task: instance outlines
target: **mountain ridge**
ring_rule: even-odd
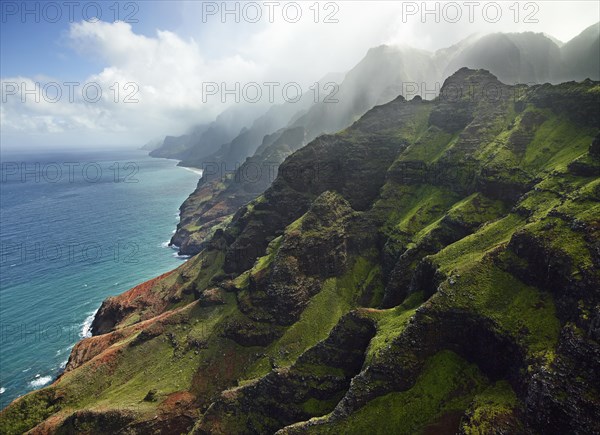
[[[493,430],[515,433],[588,433],[600,430],[598,384],[600,369],[599,291],[600,117],[600,83],[588,80],[557,85],[507,86],[489,71],[461,68],[446,80],[436,101],[398,97],[369,111],[344,131],[316,138],[287,157],[280,166],[278,176],[262,195],[239,209],[225,226],[216,230],[200,253],[176,270],[106,301],[96,315],[94,335],[74,347],[66,373],[50,386],[16,400],[0,414],[0,428],[8,434],[32,429],[32,433],[125,428],[130,432],[169,431],[200,433],[362,433],[367,429],[408,434],[432,429],[440,433],[470,433]],[[491,95],[482,91],[491,88],[502,91]]]
[[[523,83],[563,82],[569,80],[600,79],[600,59],[595,48],[600,42],[600,22],[583,30],[580,34],[561,46],[550,36],[536,32],[475,34],[469,36],[450,47],[439,49],[434,52],[430,52],[403,45],[382,45],[369,49],[365,56],[349,73],[364,65],[371,68],[371,74],[366,74],[367,78],[378,77],[372,81],[358,80],[361,85],[390,87],[385,93],[381,88],[374,96],[363,98],[366,108],[352,109],[349,117],[342,116],[339,121],[333,118],[324,123],[321,119],[323,115],[329,116],[325,110],[329,106],[321,102],[311,109],[314,113],[311,121],[304,120],[303,125],[307,130],[309,141],[321,133],[331,133],[346,127],[358,117],[374,105],[389,101],[399,94],[404,95],[403,82],[427,83],[426,89],[417,89],[417,94],[423,97],[425,92],[432,92],[435,82],[440,82],[461,67],[481,68],[501,72],[498,76],[502,81],[512,84]],[[402,63],[402,57],[410,57],[411,55],[427,65],[411,72],[404,67],[385,68],[383,62]],[[203,159],[210,162],[215,160],[211,150],[191,160],[187,160],[182,154],[171,158],[184,157],[182,164],[200,167]],[[507,64],[506,60],[514,56],[507,52],[500,53],[498,38],[505,40],[512,47],[517,63],[528,62],[523,66]],[[542,55],[540,43],[554,50],[554,56]],[[345,86],[350,91],[358,86],[341,81],[340,86],[341,91]],[[318,82],[335,81],[336,76],[330,74]],[[343,104],[347,104],[353,97],[340,95]],[[299,126],[299,120],[295,120],[288,125]],[[224,160],[231,165],[237,161]],[[246,157],[237,157],[238,163]],[[310,126],[319,122],[324,125]],[[497,63],[498,58],[503,60]]]
[[[500,71],[507,83],[542,83],[554,76],[554,81],[579,78],[576,67],[567,72],[560,60],[562,52],[574,52],[567,44],[561,48],[553,41],[542,33],[525,32],[521,33],[495,33],[484,35],[471,35],[453,46],[431,53],[405,46],[391,46],[383,45],[371,48],[360,62],[347,73],[336,94],[338,102],[334,104],[322,102],[310,106],[306,112],[287,124],[287,128],[304,128],[306,143],[321,134],[331,133],[346,128],[373,106],[387,102],[400,95],[410,98],[415,95],[423,97],[437,95],[442,78],[464,66]],[[206,227],[211,221],[211,209],[206,210],[206,204],[193,208],[189,204],[201,204],[205,200],[219,204],[218,216],[232,215],[241,204],[239,201],[229,201],[226,185],[242,184],[241,190],[255,191],[257,197],[275,178],[268,174],[276,170],[284,156],[269,162],[273,171],[264,171],[264,180],[246,180],[241,174],[248,166],[243,169],[245,159],[253,154],[246,154],[258,146],[261,135],[270,129],[266,128],[261,130],[249,141],[244,133],[228,145],[222,147],[223,152],[199,159],[210,169],[181,209],[182,219],[171,242],[182,255],[196,255],[206,241],[206,236],[211,231]],[[599,25],[592,25],[571,41],[576,45],[579,39],[588,44],[594,39],[600,41]],[[586,48],[578,50],[573,58],[588,58],[589,62],[599,64],[595,71],[600,71],[600,50]],[[184,160],[180,164],[192,164]],[[208,173],[217,180],[209,179]],[[254,199],[246,195],[247,200]]]

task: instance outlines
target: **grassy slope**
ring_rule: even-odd
[[[476,366],[468,363],[450,351],[443,351],[428,360],[424,369],[413,387],[406,391],[391,393],[375,399],[345,420],[333,426],[318,426],[308,433],[323,434],[360,434],[369,433],[382,435],[391,433],[407,435],[417,433],[428,424],[451,412],[464,410],[478,393],[483,393],[489,382],[479,371]]]

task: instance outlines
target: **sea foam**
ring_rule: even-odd
[[[84,321],[82,328],[79,334],[81,338],[88,338],[92,336],[91,326],[95,316],[98,310],[95,310],[95,311],[89,314]]]
[[[52,380],[52,376],[41,376],[37,374],[34,380],[30,381],[29,385],[34,388],[38,388],[43,386],[51,382]]]

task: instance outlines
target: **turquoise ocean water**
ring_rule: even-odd
[[[200,174],[177,166],[175,161],[148,158],[143,151],[95,152],[88,151],[41,154],[3,153],[0,178],[0,410],[16,397],[52,382],[65,366],[72,345],[86,335],[94,313],[107,296],[119,294],[135,285],[176,267],[185,261],[166,245],[178,221],[178,207],[193,190]]]

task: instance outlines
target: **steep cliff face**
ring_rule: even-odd
[[[564,65],[565,73],[565,80],[571,79],[582,80],[589,78],[595,80],[600,79],[600,57],[591,55],[588,53],[596,53],[600,52],[600,22],[597,22],[586,29],[561,47],[561,53]]]
[[[202,124],[192,127],[188,133],[180,136],[168,136],[154,149],[149,153],[153,157],[167,158],[180,160],[194,157],[197,150],[201,149],[204,157],[218,150],[221,145],[231,142],[242,131],[248,128],[258,116],[256,115],[267,108],[253,106],[254,107],[240,106],[230,107],[217,116],[215,120],[209,123]]]
[[[375,105],[386,103],[401,95],[410,99],[416,94],[430,99],[438,94],[441,81],[461,67],[482,68],[493,71],[504,83],[557,83],[568,80],[599,79],[599,24],[590,27],[564,46],[543,33],[498,33],[485,36],[473,35],[453,46],[431,53],[404,46],[398,47],[384,45],[370,49],[362,60],[342,78],[332,74],[319,81],[321,87],[328,83],[339,84],[330,95],[313,104],[311,93],[305,94],[299,103],[288,103],[275,106],[256,120],[250,129],[244,129],[235,139],[220,146],[216,152],[209,151],[210,139],[209,135],[188,151],[180,165],[205,168],[205,173],[196,190],[182,207],[182,220],[171,243],[179,247],[181,254],[196,255],[216,229],[221,228],[239,207],[256,198],[271,184],[283,159],[297,148],[293,139],[289,151],[275,144],[280,156],[265,158],[264,151],[287,129],[303,129],[305,141],[310,142],[319,135],[333,133],[346,128]],[[432,114],[432,124],[447,122],[446,130],[461,129],[469,123],[468,100],[462,103],[438,108],[436,114]],[[572,101],[568,95],[553,95],[544,92],[550,103],[568,113],[576,113],[580,106],[562,107]],[[530,130],[514,133],[513,141],[515,146],[522,146],[528,142]],[[243,185],[244,195],[237,194],[229,200],[232,194],[223,192],[233,184]],[[174,151],[180,142],[189,143],[194,134],[189,137],[172,138]],[[491,96],[496,91],[494,82],[482,91]],[[456,99],[452,85],[446,84],[447,97]],[[449,110],[452,116],[445,116],[444,110]],[[243,163],[249,157],[251,162]]]
[[[600,433],[600,342],[600,155],[600,83],[591,81],[529,87],[504,85],[488,71],[463,68],[446,80],[436,101],[397,99],[372,109],[345,131],[320,137],[293,153],[281,164],[277,178],[261,196],[241,208],[210,235],[196,256],[173,272],[106,301],[94,321],[94,337],[82,341],[73,350],[66,373],[52,385],[18,399],[0,414],[1,432],[61,433],[70,431],[147,433],[152,431],[206,433]]]
[[[174,235],[171,240],[171,244],[179,248],[179,253],[183,255],[194,255],[200,252],[217,229],[224,228],[235,212],[241,207],[256,198],[268,188],[277,175],[279,166],[287,156],[305,144],[305,133],[303,127],[284,129],[266,137],[254,156],[247,158],[233,173],[225,175],[220,166],[206,166],[203,176],[195,190],[180,207],[180,222]]]

